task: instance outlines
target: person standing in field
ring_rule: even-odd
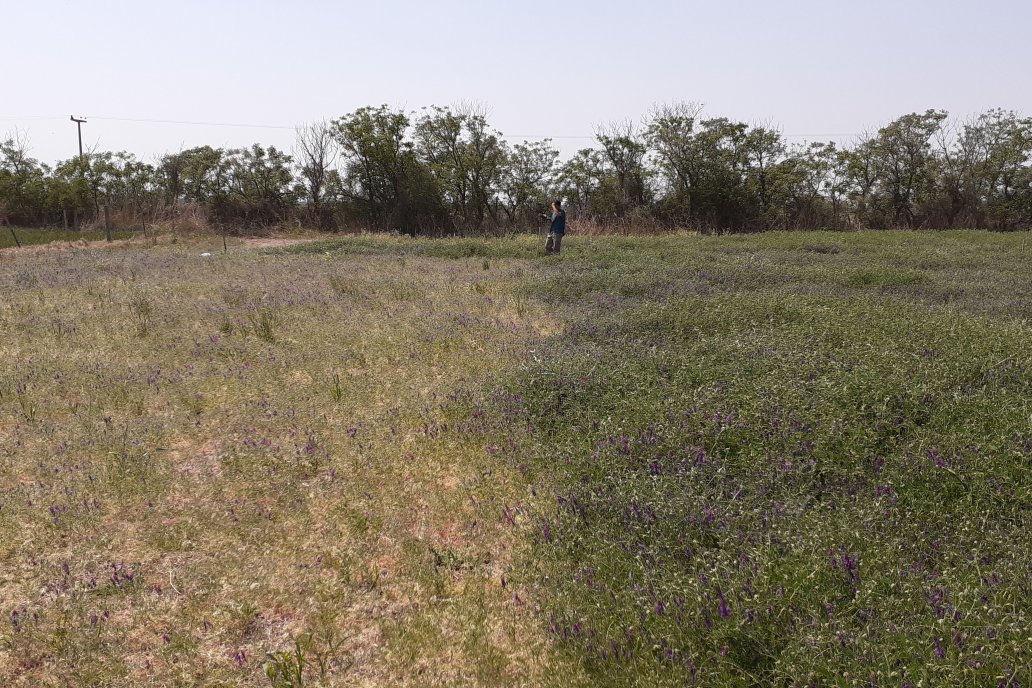
[[[566,218],[565,210],[561,206],[561,200],[557,199],[552,204],[552,212],[551,216],[544,216],[551,222],[545,248],[548,253],[552,253],[559,254],[562,240],[565,234]]]

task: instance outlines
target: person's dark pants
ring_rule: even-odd
[[[560,252],[561,244],[564,234],[552,234],[550,233],[546,240],[545,248],[548,253],[554,253],[558,254]]]

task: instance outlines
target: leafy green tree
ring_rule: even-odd
[[[879,175],[878,166],[879,152],[877,140],[871,135],[864,135],[845,155],[845,162],[847,195],[852,205],[854,215],[858,224],[867,227],[879,227],[888,226],[888,211],[879,192]]]
[[[93,195],[86,178],[88,163],[84,158],[77,157],[57,163],[50,181],[50,194],[51,202],[58,207],[71,211],[73,215],[83,219],[94,216],[95,211]]]
[[[249,224],[259,225],[283,221],[295,202],[292,185],[293,179],[291,171],[292,157],[273,147],[264,148],[257,143],[249,148],[229,151],[227,155],[229,166],[229,208],[224,210],[221,219],[231,220],[237,219]]]
[[[788,209],[786,204],[796,178],[797,167],[796,160],[787,158],[787,148],[780,132],[771,128],[755,127],[746,132],[743,148],[747,170],[746,183],[756,207],[754,214],[754,226],[759,229],[786,228],[788,223]]]
[[[357,218],[368,226],[380,229],[398,229],[410,233],[426,232],[435,233],[451,230],[450,220],[443,205],[437,181],[415,154],[413,143],[408,137],[410,119],[404,112],[392,110],[385,105],[378,108],[362,108],[333,122],[331,126],[334,138],[340,146],[344,169],[338,189],[341,199],[355,207]]]
[[[695,137],[697,120],[702,108],[700,104],[683,102],[658,106],[651,112],[645,128],[645,136],[650,149],[654,152],[657,171],[665,195],[664,199],[667,212],[676,224],[688,223],[695,218],[696,194],[700,187],[701,172],[703,164]]]
[[[596,138],[611,176],[612,196],[612,212],[617,217],[622,217],[632,210],[646,207],[652,201],[652,194],[649,186],[650,172],[645,163],[647,148],[644,136],[630,121],[621,123],[613,123],[600,127],[596,131]]]
[[[601,204],[599,202],[607,176],[606,163],[600,151],[588,148],[580,150],[560,167],[557,178],[559,194],[575,212],[591,215],[598,215]]]
[[[500,187],[508,157],[506,147],[499,134],[490,128],[484,111],[476,106],[464,105],[457,108],[432,107],[416,122],[415,131],[418,152],[442,190],[458,221],[463,227],[476,230],[482,229],[485,221],[489,217],[495,225],[499,225]]]
[[[47,167],[29,156],[29,148],[27,139],[17,131],[13,136],[0,142],[0,219],[19,224],[29,224],[37,222],[44,218],[47,208],[48,195],[47,184],[50,171]]]
[[[407,168],[414,160],[411,142],[405,140],[410,121],[403,112],[391,110],[385,105],[378,108],[363,107],[333,122],[332,133],[340,147],[345,165],[342,193],[358,204],[369,224],[389,229],[392,219],[400,205]]]
[[[229,192],[229,162],[223,149],[213,149],[211,145],[201,145],[177,154],[178,160],[174,163],[178,169],[178,183],[166,188],[166,195],[174,193],[182,195],[173,195],[172,199],[180,198],[189,203],[198,203],[202,205],[211,205],[221,202]],[[170,183],[166,176],[166,184]]]
[[[138,214],[151,204],[155,195],[155,168],[151,165],[138,160],[131,153],[117,152],[110,156],[111,176],[107,190],[107,200],[122,209]]]
[[[917,210],[920,203],[932,190],[933,186],[931,173],[933,158],[931,139],[940,129],[947,116],[946,111],[930,109],[923,113],[913,113],[900,117],[878,131],[875,146],[874,167],[880,187],[888,200],[894,223],[899,226],[914,227],[918,222]]]
[[[700,164],[698,184],[695,196],[695,219],[704,227],[740,230],[747,228],[756,214],[749,202],[750,195],[745,183],[748,158],[745,148],[747,140],[748,125],[725,118],[714,118],[701,121],[694,142]]]
[[[947,226],[964,226],[1005,228],[1032,221],[1029,212],[1029,163],[1032,158],[1032,119],[1018,117],[1015,113],[997,109],[985,112],[965,123],[954,142],[942,136],[939,141],[937,179],[942,195],[943,224]]]
[[[500,183],[504,207],[510,222],[515,225],[523,224],[532,225],[537,221],[536,214],[547,208],[550,202],[549,193],[554,187],[559,153],[551,144],[549,139],[537,142],[526,142],[514,145],[509,152],[503,168]]]
[[[180,198],[183,193],[185,158],[183,152],[166,154],[160,157],[155,170],[155,185],[162,192],[164,203],[169,206],[174,205]]]
[[[847,155],[832,142],[814,142],[792,154],[794,179],[789,202],[795,214],[789,223],[791,227],[822,229],[837,229],[846,226],[845,198],[848,188]]]

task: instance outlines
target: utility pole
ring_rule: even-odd
[[[84,159],[82,142],[81,125],[86,122],[86,118],[77,118],[73,115],[70,115],[70,120],[77,123],[79,151],[79,174],[81,179],[85,179],[85,171],[82,165]],[[81,229],[78,218],[78,212],[76,209],[74,217],[74,223],[77,230]],[[110,242],[110,235],[108,239]]]
[[[70,120],[77,123],[78,135],[79,153],[80,161],[83,156],[83,151],[81,129],[81,124],[87,122],[86,118],[77,118],[73,116],[75,115],[70,115]]]

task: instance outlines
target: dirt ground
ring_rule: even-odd
[[[310,238],[282,237],[257,237],[253,238],[245,238],[241,241],[246,248],[256,249],[275,248],[314,241]]]

